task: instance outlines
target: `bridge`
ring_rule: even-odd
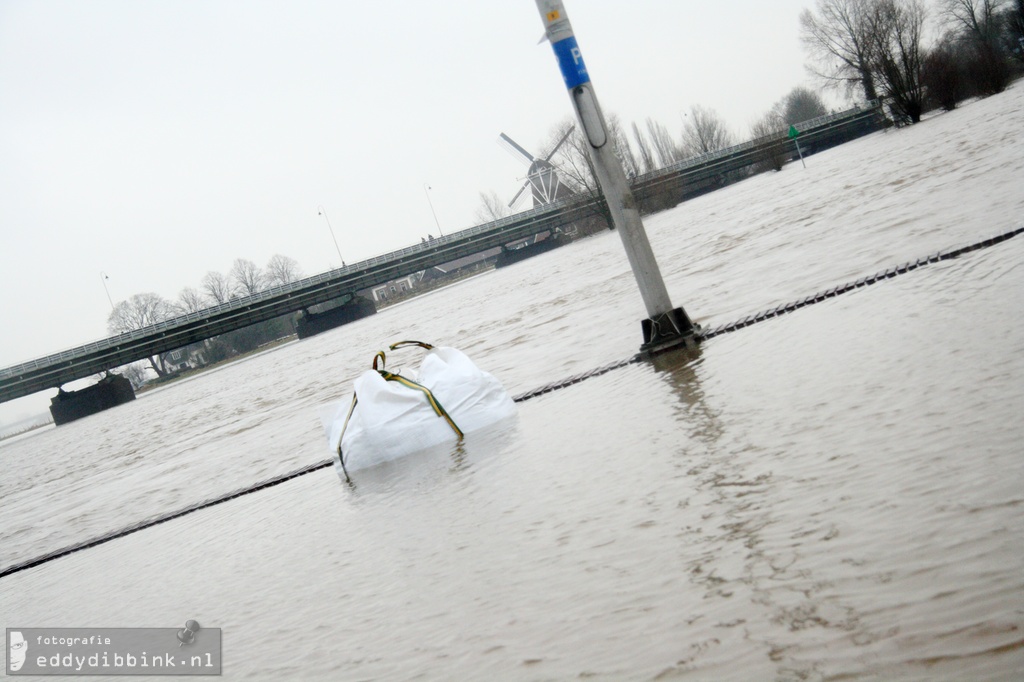
[[[389,253],[205,309],[0,370],[0,403],[45,390],[260,322],[353,294],[377,285],[550,230],[602,213],[603,198],[595,192],[576,196]],[[741,172],[764,158],[765,153],[778,147],[786,133],[780,133],[687,160],[633,179],[634,191],[639,199],[668,194],[678,201],[720,185],[730,173]],[[866,105],[797,124],[804,148],[831,146],[879,129],[881,117],[877,101]]]

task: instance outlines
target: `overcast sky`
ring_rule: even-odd
[[[226,272],[239,256],[263,265],[276,252],[295,258],[307,276],[341,264],[318,204],[325,208],[346,262],[416,243],[436,230],[424,184],[444,233],[473,225],[481,191],[496,191],[506,202],[516,192],[527,169],[495,142],[502,131],[533,151],[572,110],[549,44],[537,44],[544,30],[534,0],[492,0],[488,2],[209,1],[1,0],[0,5],[0,250],[0,368],[102,337],[110,309],[101,272],[114,302],[143,291],[172,298],[212,270]],[[696,2],[689,0],[568,0],[566,6],[603,108],[628,123],[654,117],[678,135],[685,112],[695,103],[714,108],[740,136],[750,123],[796,85],[811,84],[798,37],[798,13],[810,0]]]

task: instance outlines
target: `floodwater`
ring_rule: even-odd
[[[1,579],[3,627],[180,627],[188,618],[222,630],[224,679],[777,680],[1020,680],[1024,668],[1024,236],[707,341],[695,354],[630,366],[520,404],[517,421],[444,447],[356,473],[349,487],[329,468]],[[130,404],[72,424],[0,443],[0,567],[10,565],[328,458],[316,407],[342,397],[379,347],[409,337],[463,349],[514,394],[630,356],[639,346],[642,305],[616,233],[608,233],[384,310],[373,317],[146,394]],[[1024,172],[1019,88],[895,134],[881,134],[808,158],[808,166],[752,179],[646,219],[673,300],[700,322],[719,324],[930,253],[1018,227],[1024,219]],[[389,367],[417,362],[415,349],[390,355]]]

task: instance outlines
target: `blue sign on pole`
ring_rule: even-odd
[[[567,89],[571,89],[591,81],[575,37],[570,37],[553,44],[553,48],[557,58]]]

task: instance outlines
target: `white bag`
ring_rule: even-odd
[[[499,382],[490,374],[481,370],[458,349],[405,341],[390,345],[391,350],[408,345],[416,345],[428,349],[418,372],[404,368],[400,374],[393,374],[376,365],[385,358],[383,351],[378,353],[371,368],[354,381],[354,394],[349,400],[322,406],[321,417],[336,466],[344,473],[398,458],[446,442],[456,442],[464,435],[516,414],[515,404]]]

